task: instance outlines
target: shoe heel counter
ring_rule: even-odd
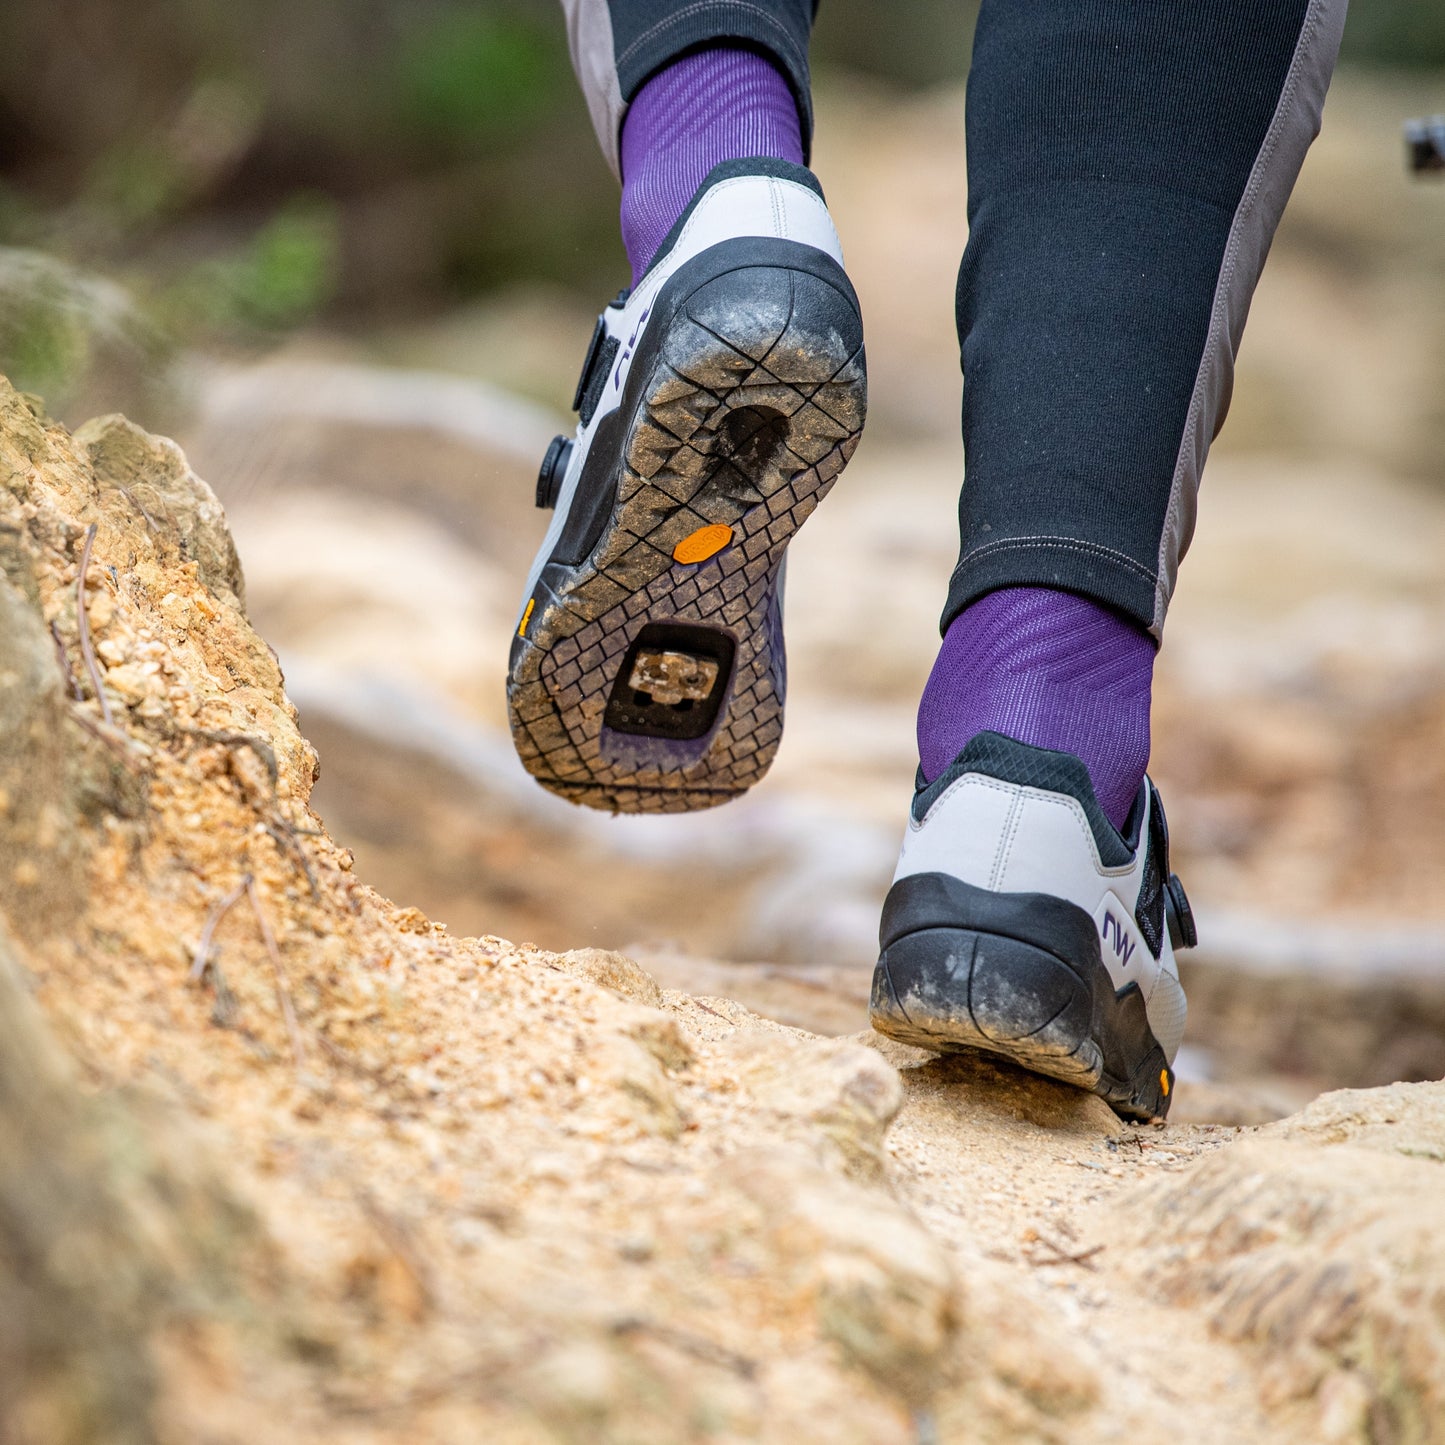
[[[737,176],[717,183],[699,200],[673,247],[677,265],[715,244],[745,236],[795,241],[823,252],[843,266],[842,245],[823,198],[799,182],[773,176]]]
[[[1101,881],[1114,871],[1126,875],[1130,869],[1105,870],[1088,821],[1076,799],[978,774],[965,774],[934,801],[921,821],[910,819],[895,878],[926,871],[945,871],[975,886],[1001,892],[1044,893],[1065,898],[1093,913]]]
[[[1137,983],[1147,1001],[1154,995],[1162,969],[1173,967],[1167,943],[1157,957],[1140,931],[1134,911],[1142,873],[1141,859],[1110,867],[1102,863],[1093,830],[1082,806],[1074,797],[976,774],[966,774],[935,799],[922,820],[910,820],[894,879],[927,872],[944,873],[990,892],[1050,896],[1072,903],[1091,918],[1116,987]]]
[[[977,775],[965,775],[934,801],[922,819],[910,818],[904,837],[893,881],[916,874],[934,872],[948,874],[972,886],[997,891],[999,886],[996,878],[1001,854],[1006,854],[1011,827],[1023,788]]]
[[[1112,878],[1125,879],[1133,870],[1131,863],[1110,869],[1102,862],[1092,829],[1081,804],[1071,796],[1021,786],[1017,814],[1005,854],[1001,859],[998,889],[1019,892],[1052,892],[1092,910],[1101,884]]]

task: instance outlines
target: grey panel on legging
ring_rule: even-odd
[[[715,43],[739,43],[766,53],[788,79],[799,109],[805,153],[810,148],[812,124],[808,45],[817,0],[563,0],[572,59],[603,154],[616,175],[620,175],[619,136],[627,105],[648,76],[683,54]]]
[[[562,0],[567,23],[569,46],[574,69],[588,106],[591,119],[605,158],[616,176],[620,176],[620,132],[625,109],[618,78],[612,22],[607,0]]]
[[[1198,489],[1210,444],[1222,426],[1232,393],[1234,364],[1253,294],[1284,208],[1307,151],[1319,131],[1325,95],[1341,41],[1346,9],[1345,0],[1311,0],[1278,105],[1234,218],[1225,249],[1211,313],[1207,340],[1185,424],[1159,548],[1152,633],[1160,637],[1182,559],[1195,528]]]
[[[968,93],[969,238],[958,286],[966,474],[960,502],[961,551],[944,614],[944,628],[976,597],[1012,585],[1070,590],[1109,606],[1158,635],[1192,524],[1200,471],[1228,402],[1235,349],[1277,221],[1314,133],[1338,47],[1346,0],[983,0]]]

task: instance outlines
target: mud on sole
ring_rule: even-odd
[[[611,508],[568,521],[524,613],[509,680],[510,717],[518,754],[537,781],[569,800],[612,812],[676,812],[712,807],[741,793],[763,777],[779,746],[786,681],[779,587],[785,548],[853,455],[867,407],[862,335],[855,299],[841,270],[821,256],[811,267],[745,264],[693,285],[678,303],[652,358],[639,356],[626,389],[639,395],[601,423],[592,450],[609,444],[600,427],[626,427]]]

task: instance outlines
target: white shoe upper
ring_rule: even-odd
[[[660,292],[682,267],[715,246],[745,238],[788,240],[817,249],[843,265],[841,244],[823,198],[809,186],[774,174],[729,175],[707,186],[694,201],[679,231],[623,303],[609,305],[601,315],[596,345],[617,341],[616,356],[594,411],[579,427],[548,531],[537,554],[523,592],[517,621],[533,593],[542,569],[561,536],[591,442],[604,419],[620,406],[638,345]]]
[[[1133,849],[1097,814],[1092,823],[1081,800],[1068,793],[1002,780],[983,771],[964,771],[931,800],[922,819],[910,817],[894,879],[929,872],[949,874],[973,886],[995,892],[1048,894],[1075,904],[1092,918],[1101,941],[1101,955],[1116,989],[1136,982],[1143,995],[1151,1028],[1171,1065],[1183,1034],[1186,1008],[1169,932],[1160,909],[1157,952],[1151,948],[1136,914],[1157,838],[1146,813]],[[1146,779],[1137,813],[1160,806],[1151,783]],[[1097,829],[1103,825],[1110,858],[1102,857]],[[1168,879],[1166,859],[1152,861],[1163,868],[1162,882]]]

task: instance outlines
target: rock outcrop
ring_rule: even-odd
[[[0,952],[0,1437],[17,1445],[93,1440],[442,1441],[1088,1441],[1170,1424],[1187,1401],[1196,1439],[1270,1439],[1308,1419],[1340,1439],[1440,1440],[1441,1275],[1439,1149],[1445,1101],[1430,1087],[1347,1106],[1325,1102],[1268,1136],[1232,1143],[1230,1130],[1126,1130],[1095,1099],[993,1066],[802,1034],[724,1000],[664,991],[631,959],[589,948],[559,955],[489,937],[467,940],[368,889],[307,804],[318,763],[285,696],[279,662],[245,619],[242,575],[218,504],[175,447],[112,417],[70,435],[0,383],[0,912],[10,940]]]
[[[1419,1441],[1440,1439],[1445,1431],[1445,1084],[1416,1084],[1325,1095],[1301,1113],[1221,1152],[1190,1174],[1157,1187],[1140,1202],[1138,1243],[1148,1279],[1173,1303],[1204,1312],[1221,1337],[1246,1344],[1262,1369],[1264,1391],[1271,1405],[1300,1410],[1305,1435],[1322,1440]]]
[[[208,1438],[535,1439],[815,1438],[901,1441],[961,1359],[963,1296],[945,1254],[887,1184],[882,1139],[902,1097],[895,1072],[854,1043],[816,1043],[726,1006],[666,997],[635,963],[593,951],[557,956],[491,939],[464,940],[369,891],[306,804],[318,764],[285,698],[278,661],[245,621],[242,578],[217,502],[173,445],[110,417],[69,436],[20,395],[0,387],[0,709],[0,902],[20,963],[6,974],[3,1145],[5,1303],[4,1363],[30,1413],[6,1411],[7,1440],[191,1438],[202,1417]],[[169,1161],[183,1124],[188,1155],[225,1180],[208,1194]],[[23,977],[80,1075],[71,1083],[41,1031]],[[59,1351],[67,1368],[100,1380],[88,1396],[50,1368]],[[69,1328],[75,1298],[105,1300],[81,1332]],[[206,1269],[213,1235],[245,1260]],[[47,1202],[70,1195],[89,1235]]]

